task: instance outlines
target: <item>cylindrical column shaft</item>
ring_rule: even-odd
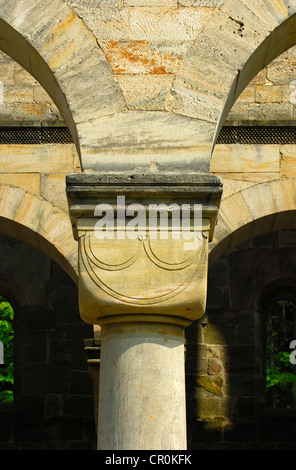
[[[106,325],[102,327],[101,345],[101,355],[98,438],[98,450],[186,450],[186,420],[185,397],[184,352],[184,327],[162,323],[138,322],[124,323],[120,322]]]

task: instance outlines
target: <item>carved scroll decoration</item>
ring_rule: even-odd
[[[204,248],[208,238],[207,233],[203,233],[201,247],[194,251],[183,251],[179,248],[180,256],[178,261],[171,260],[169,247],[173,248],[170,240],[160,242],[152,240],[148,237],[138,238],[128,245],[123,241],[114,245],[111,239],[103,242],[98,242],[90,231],[86,231],[80,235],[81,260],[86,271],[96,286],[106,294],[121,302],[136,305],[147,306],[164,302],[181,293],[196,279],[196,274],[200,265],[206,263],[207,252]],[[104,253],[110,258],[114,259],[114,264],[104,258]],[[137,263],[142,267],[138,270]],[[128,288],[132,283],[132,289]]]

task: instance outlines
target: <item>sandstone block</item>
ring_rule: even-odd
[[[266,68],[264,68],[250,81],[250,85],[255,85],[260,84],[262,85],[267,83],[266,74]]]
[[[217,173],[239,172],[246,173],[252,172],[258,173],[263,172],[263,173],[279,171],[280,158],[279,157],[279,145],[242,145],[238,144],[230,145],[225,144],[225,145],[220,144],[215,147],[211,162],[211,171]]]
[[[172,7],[177,6],[177,0],[123,0],[123,5],[125,6],[129,6],[136,7],[134,6],[141,7]]]
[[[43,102],[52,103],[52,101],[47,92],[40,86],[34,86],[33,91],[33,100],[39,102]]]
[[[10,186],[0,186],[0,204],[1,216],[13,220],[24,197],[25,191],[21,190],[17,190]]]
[[[256,93],[255,101],[259,103],[281,103],[283,97],[282,88],[281,86],[263,85],[257,85],[255,88],[255,95]]]
[[[163,109],[168,92],[173,80],[173,75],[119,75],[118,79],[126,101],[127,105],[129,109],[156,110],[161,110]]]
[[[18,84],[23,86],[26,85],[38,85],[38,83],[36,79],[26,70],[19,65],[17,63],[15,66],[14,76],[14,80],[15,84]]]
[[[189,42],[183,41],[166,42],[139,40],[141,41],[100,41],[100,44],[113,70],[117,74],[157,74],[174,74],[178,69],[182,61],[190,46]]]
[[[28,192],[30,192],[36,195],[40,194],[40,174],[20,173],[12,173],[4,174],[0,173],[0,185],[10,185],[18,187]]]
[[[13,105],[13,116],[15,120],[29,121],[33,122],[48,121],[63,120],[62,116],[55,105],[51,106],[51,103],[42,102],[22,102],[16,103],[14,100]]]
[[[296,79],[296,58],[292,58],[286,59],[287,58],[280,60],[274,60],[267,68],[267,79],[275,85],[290,85],[291,81]]]
[[[178,0],[178,4],[182,6],[204,7],[208,7],[215,8],[222,6],[224,4],[225,0]]]
[[[167,8],[167,10],[154,8],[142,8],[138,9],[131,9],[129,13],[130,17],[130,39],[137,40],[141,40],[176,41],[190,41],[195,39],[202,28],[212,16],[212,12],[210,9],[182,8]]]
[[[293,105],[290,103],[265,103],[261,104],[256,103],[250,104],[248,112],[249,118],[250,120],[259,121],[290,121],[293,117]]]
[[[286,145],[280,147],[281,159],[281,176],[284,178],[289,177],[291,178],[296,177],[296,146],[294,145]]]
[[[270,187],[268,183],[262,184],[250,187],[243,190],[241,194],[245,201],[252,216],[254,220],[265,216],[271,214],[275,212],[275,205],[272,192]]]
[[[72,8],[76,8],[84,6],[88,7],[97,8],[103,7],[106,6],[113,6],[113,7],[122,5],[122,0],[67,0],[67,2]]]
[[[242,103],[238,101],[232,106],[232,107],[227,117],[227,121],[232,122],[236,121],[240,121],[244,122],[248,120],[248,114],[249,108],[248,103]]]
[[[244,225],[253,221],[253,217],[251,212],[241,192],[240,192],[223,201],[223,205],[221,205],[220,211],[220,215],[227,223],[231,227],[233,231]]]
[[[20,103],[24,102],[25,103],[29,103],[33,101],[33,88],[28,86],[17,85],[13,84],[15,85],[5,85],[4,88],[4,102],[7,103]]]
[[[130,39],[129,13],[129,9],[121,5],[111,4],[101,6],[89,5],[87,1],[86,4],[82,4],[76,5],[75,9],[79,15],[98,40],[112,40],[117,41]]]
[[[68,203],[66,195],[65,182],[65,175],[57,174],[51,174],[47,175],[41,175],[41,184],[40,195],[45,199],[50,202],[55,206],[66,212],[68,211]]]
[[[50,145],[8,145],[10,146],[0,145],[0,157],[1,171],[4,173],[20,173],[24,172],[29,173],[57,173],[58,170],[62,175],[73,171],[73,145],[55,144]]]
[[[4,84],[4,86],[10,85],[14,83],[14,71],[15,65],[12,61],[10,62],[5,62],[5,60],[2,55],[1,57],[0,70],[0,79]]]
[[[241,3],[245,5],[256,16],[265,27],[272,31],[274,29],[281,23],[287,19],[288,15],[292,13],[291,9],[293,4],[290,0],[288,0],[289,6],[284,5],[282,1],[271,2],[268,0],[241,0]]]
[[[275,207],[275,211],[280,213],[281,212],[289,210],[295,210],[295,195],[294,180],[290,179],[282,179],[277,181],[271,181],[269,184],[273,197]]]
[[[245,103],[254,102],[255,98],[255,86],[251,85],[249,85],[249,86],[245,88],[243,92],[241,93],[236,102],[237,103]]]

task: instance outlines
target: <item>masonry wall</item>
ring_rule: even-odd
[[[266,404],[266,395],[263,336],[265,324],[264,316],[259,301],[266,287],[287,280],[295,284],[296,278],[296,242],[295,231],[286,230],[258,237],[232,251],[215,262],[209,269],[209,278],[207,312],[200,321],[187,328],[186,382],[187,386],[188,440],[188,449],[225,449],[238,450],[257,449],[268,450],[295,449],[295,431],[296,413],[295,409],[271,409]]]
[[[1,423],[0,430],[0,450],[23,450],[27,449],[38,450],[94,450],[96,439],[94,417],[93,382],[89,375],[84,350],[84,340],[93,337],[93,328],[81,320],[79,315],[76,284],[52,260],[37,250],[16,240],[0,235],[0,255],[1,259],[0,276],[12,282],[13,286],[17,285],[19,289],[17,293],[23,299],[23,305],[15,305],[15,399],[13,404],[2,404],[0,408]]]

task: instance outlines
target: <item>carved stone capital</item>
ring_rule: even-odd
[[[181,324],[185,326],[203,315],[205,307],[207,276],[208,241],[212,238],[222,191],[221,181],[212,175],[193,174],[184,176],[180,175],[109,175],[72,175],[67,177],[67,190],[74,233],[79,243],[79,297],[81,317],[87,322],[102,325],[109,321],[127,321],[131,318],[141,320],[145,315],[145,321],[161,321]],[[138,225],[133,232],[126,232],[132,220],[131,214],[128,210],[134,203],[144,208],[148,219],[153,207],[183,207],[190,208],[190,224],[177,235],[171,212],[167,232],[164,228],[160,221],[152,227],[148,224]],[[98,234],[97,225],[96,208],[106,203],[113,212],[114,229]],[[202,207],[197,242],[188,248],[189,236],[193,234],[194,212],[192,208]],[[123,225],[120,218],[122,214],[126,215]],[[117,206],[120,199],[121,207]]]

